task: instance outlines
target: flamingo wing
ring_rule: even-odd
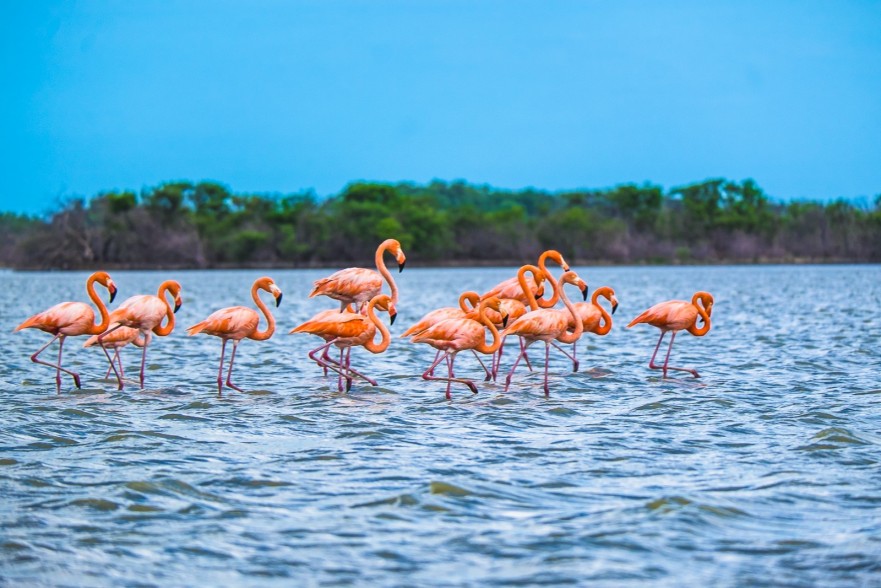
[[[123,347],[129,343],[133,343],[137,346],[143,346],[143,339],[140,338],[140,330],[123,326],[105,335],[102,341],[103,345],[108,348]],[[93,335],[86,340],[83,347],[91,347],[98,344],[98,335]]]
[[[483,343],[485,327],[479,322],[466,318],[451,318],[439,322],[431,326],[411,339],[413,343],[426,343],[436,348],[442,349],[459,350],[473,348]]]
[[[439,322],[452,318],[462,318],[464,314],[461,309],[453,307],[446,307],[437,309],[431,311],[425,315],[416,323],[403,332],[399,337],[407,337],[421,332]]]
[[[551,309],[540,309],[525,314],[507,327],[503,332],[503,336],[514,335],[535,339],[553,339],[566,331],[571,315],[567,312]]]
[[[253,309],[241,306],[223,308],[216,311],[204,320],[186,329],[189,335],[201,333],[232,339],[241,339],[253,333],[259,324],[259,315]]]
[[[631,327],[640,323],[646,323],[665,330],[680,330],[689,327],[696,321],[698,314],[694,305],[686,301],[672,300],[659,303],[651,307],[632,320],[627,326]]]
[[[66,335],[80,335],[86,333],[94,323],[94,311],[89,305],[81,302],[62,302],[44,311],[32,316],[16,327],[15,331],[27,328],[36,328],[53,334],[58,333]]]
[[[351,301],[365,301],[370,299],[381,291],[382,281],[381,275],[374,270],[362,268],[347,268],[336,272],[330,276],[314,282],[314,287],[309,297],[325,295],[338,300]]]

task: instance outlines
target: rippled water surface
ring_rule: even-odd
[[[286,295],[277,313],[279,332],[267,342],[244,341],[236,361],[239,384],[248,392],[218,395],[214,386],[220,343],[215,337],[186,337],[182,330],[221,306],[247,303],[251,281],[266,272],[113,272],[121,297],[153,292],[161,280],[173,276],[185,287],[178,331],[156,341],[148,357],[147,389],[118,391],[104,376],[104,355],[72,338],[66,346],[66,364],[83,374],[84,389],[55,392],[53,371],[27,359],[49,336],[37,331],[11,332],[25,317],[63,300],[85,300],[84,273],[0,273],[0,327],[3,355],[0,371],[0,578],[12,584],[111,585],[586,585],[868,585],[881,583],[881,270],[880,266],[772,267],[576,268],[592,287],[614,286],[621,301],[611,334],[582,342],[578,374],[560,356],[551,356],[551,398],[541,392],[541,371],[519,373],[507,394],[500,384],[484,383],[474,357],[460,355],[456,372],[477,378],[479,395],[455,387],[453,401],[444,400],[444,385],[419,379],[434,350],[395,339],[384,355],[354,350],[352,363],[380,381],[376,389],[359,382],[345,395],[305,357],[320,339],[286,332],[332,301],[306,298],[311,282],[328,271],[271,271]],[[672,361],[699,369],[703,377],[664,381],[646,367],[658,333],[653,327],[622,328],[631,318],[658,300],[689,297],[702,288],[716,295],[712,329],[706,337],[679,336]],[[514,273],[511,268],[432,270],[413,267],[398,275],[401,297],[395,335],[433,307],[452,305],[462,289],[484,290]],[[129,375],[135,375],[138,350],[123,351]],[[532,360],[539,369],[544,356],[536,346]]]

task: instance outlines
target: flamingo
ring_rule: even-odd
[[[262,277],[255,280],[251,288],[251,297],[266,319],[268,327],[262,331],[258,330],[260,316],[255,310],[242,306],[228,307],[216,311],[197,324],[186,329],[189,336],[202,333],[222,338],[222,346],[217,379],[218,395],[222,395],[223,379],[223,362],[227,340],[233,340],[233,346],[226,381],[228,387],[243,393],[241,388],[231,382],[231,375],[237,348],[242,339],[247,338],[258,341],[267,340],[274,334],[276,323],[269,309],[258,296],[258,291],[263,290],[273,294],[277,308],[283,297],[282,292],[270,277]]]
[[[548,260],[553,261],[560,266],[564,272],[570,271],[570,267],[561,254],[555,250],[546,250],[540,256],[537,264],[545,278],[553,284],[555,279],[546,266]],[[536,294],[538,308],[553,308],[557,303],[559,299],[559,292],[552,288],[553,293],[550,299],[543,299],[541,294]],[[532,301],[528,299],[523,302],[531,305]]]
[[[609,333],[612,327],[612,316],[618,308],[618,301],[612,288],[605,286],[595,289],[590,302],[577,302],[573,304],[577,314],[583,324],[583,333],[592,333],[600,336],[604,336]],[[576,358],[577,339],[573,343],[571,358],[573,362],[573,371],[578,371],[579,362]],[[601,296],[607,299],[611,304],[611,314],[602,307],[598,300]],[[575,325],[575,319],[570,316],[569,329],[574,331]],[[551,343],[567,356],[569,355],[555,343]]]
[[[314,317],[291,330],[290,333],[308,333],[318,335],[324,339],[326,343],[309,352],[309,357],[321,366],[338,372],[338,390],[343,391],[342,380],[346,378],[346,391],[351,390],[353,376],[361,377],[373,386],[378,385],[375,380],[350,367],[350,355],[352,346],[362,346],[372,353],[378,354],[386,350],[391,340],[389,331],[375,313],[375,307],[390,314],[390,324],[393,324],[396,317],[396,310],[390,296],[385,294],[379,294],[370,299],[366,308],[366,315],[349,312],[319,313]],[[340,349],[340,363],[326,361],[316,355],[333,345]],[[378,328],[381,334],[380,343],[373,342]]]
[[[433,310],[426,314],[416,323],[402,333],[399,337],[411,337],[420,333],[440,321],[452,318],[467,318],[476,319],[480,297],[476,292],[468,291],[461,294],[459,298],[459,307],[445,307]],[[485,381],[492,379],[492,371],[486,367],[475,350],[471,350],[478,362],[486,373]],[[501,304],[508,302],[519,304],[515,299],[504,299]],[[436,360],[444,353],[439,348],[434,359]],[[501,313],[494,313],[499,317],[498,321],[491,319],[495,322],[501,322]],[[470,303],[470,308],[465,305]]]
[[[426,343],[445,353],[437,358],[421,376],[426,380],[442,380],[447,382],[446,399],[451,400],[451,383],[456,382],[466,384],[475,394],[479,391],[473,381],[455,377],[453,368],[456,354],[466,349],[472,350],[485,354],[493,354],[501,343],[501,338],[497,329],[493,323],[486,315],[486,309],[491,308],[497,311],[501,311],[501,300],[495,296],[480,300],[478,308],[478,320],[463,317],[443,320],[412,337],[411,342],[418,343]],[[433,376],[433,370],[445,357],[448,369],[448,378]],[[487,345],[485,334],[486,327],[491,331],[492,342]]]
[[[359,310],[363,312],[368,302],[381,292],[383,277],[387,282],[390,288],[392,305],[396,305],[398,301],[398,290],[392,275],[388,270],[383,259],[383,254],[387,251],[394,255],[399,266],[399,273],[404,269],[406,258],[399,242],[394,239],[387,239],[380,244],[376,251],[375,262],[378,271],[362,268],[348,268],[340,270],[329,276],[314,282],[314,287],[309,297],[325,295],[336,300],[340,301],[340,312],[344,311],[347,304],[357,304]]]
[[[57,393],[61,393],[61,371],[71,375],[77,388],[81,388],[79,373],[61,367],[64,340],[69,336],[91,335],[101,333],[106,329],[109,323],[108,310],[95,291],[94,286],[96,282],[107,288],[110,294],[110,302],[112,303],[118,290],[109,275],[103,271],[97,271],[90,275],[86,282],[86,290],[89,297],[97,307],[102,321],[96,325],[94,312],[90,305],[80,302],[62,302],[44,311],[32,316],[16,327],[13,331],[19,331],[26,328],[36,328],[54,336],[50,341],[30,357],[32,362],[56,368],[56,381]],[[57,364],[39,359],[39,355],[57,339],[59,340],[59,351]]]
[[[125,386],[121,375],[117,371],[112,359],[103,344],[104,339],[116,330],[124,326],[138,329],[144,337],[144,341],[139,379],[141,388],[144,388],[146,354],[153,333],[159,336],[166,336],[171,333],[175,325],[174,315],[182,304],[180,295],[181,287],[179,283],[173,280],[166,280],[159,286],[157,295],[139,295],[128,298],[115,310],[109,316],[109,328],[98,336],[98,342],[104,351],[118,381],[118,389],[122,390]],[[166,298],[166,294],[172,294],[176,305],[171,307]],[[161,326],[162,318],[168,318],[165,327]]]
[[[138,330],[128,327],[120,327],[105,337],[103,342],[105,347],[113,348],[115,350],[114,357],[119,367],[120,376],[124,377],[123,370],[123,366],[120,355],[120,349],[131,343],[138,347],[143,347],[145,341]],[[93,335],[84,343],[83,347],[86,348],[94,346],[98,344],[98,335]],[[109,378],[112,368],[108,367],[104,377]]]
[[[502,333],[503,338],[509,335],[516,335],[525,339],[526,343],[507,376],[505,390],[509,387],[514,373],[519,362],[530,345],[539,340],[544,341],[546,346],[544,384],[545,395],[549,397],[548,369],[550,345],[552,341],[557,340],[567,343],[575,342],[581,335],[583,330],[583,326],[580,320],[575,320],[575,329],[571,334],[567,333],[570,317],[577,318],[575,309],[563,290],[564,284],[572,284],[578,286],[585,299],[587,294],[587,285],[575,272],[567,271],[561,277],[558,282],[551,282],[566,307],[566,311],[551,309],[539,309],[531,311],[507,327]]]
[[[712,294],[702,291],[694,293],[691,301],[672,300],[659,303],[645,311],[630,322],[628,328],[640,323],[647,323],[660,329],[661,334],[649,364],[650,369],[662,369],[666,379],[668,370],[673,370],[689,372],[696,378],[700,377],[696,369],[668,366],[669,359],[675,337],[678,331],[685,330],[695,336],[704,336],[711,328],[710,318],[714,301]],[[671,337],[664,363],[660,366],[654,363],[659,347],[664,336],[668,331],[672,331]],[[702,319],[702,326],[697,326],[698,319]]]

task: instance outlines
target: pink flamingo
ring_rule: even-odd
[[[391,340],[389,331],[374,312],[376,308],[389,313],[391,325],[396,317],[396,308],[389,295],[378,294],[369,301],[366,310],[366,315],[349,312],[319,313],[314,317],[291,330],[290,333],[310,333],[322,337],[326,343],[309,352],[309,357],[321,366],[338,372],[338,390],[343,391],[342,379],[346,379],[346,391],[351,389],[353,377],[361,377],[373,386],[378,386],[376,381],[351,367],[351,347],[362,346],[372,353],[377,354],[387,350]],[[340,363],[326,361],[317,355],[332,345],[340,349]],[[377,329],[381,332],[381,339],[379,343],[374,342]]]
[[[282,299],[283,293],[270,277],[262,277],[255,280],[251,288],[251,297],[266,319],[268,327],[262,331],[258,330],[260,316],[255,310],[242,306],[228,307],[216,311],[200,322],[188,328],[187,332],[190,336],[202,333],[222,338],[222,346],[217,379],[218,395],[222,395],[223,379],[223,363],[227,341],[232,339],[233,345],[226,381],[228,387],[243,393],[241,388],[231,382],[231,375],[237,348],[242,339],[247,338],[258,341],[267,340],[274,334],[276,323],[269,309],[258,296],[258,290],[264,290],[273,295],[277,308]]]
[[[493,354],[501,342],[499,333],[492,321],[486,315],[486,310],[490,308],[501,312],[501,300],[494,296],[480,301],[478,308],[478,321],[463,317],[443,320],[412,337],[411,341],[415,343],[426,343],[439,350],[444,352],[443,356],[436,359],[422,375],[424,380],[441,380],[447,382],[446,399],[451,400],[451,383],[457,382],[467,385],[473,393],[478,393],[477,388],[473,381],[462,378],[456,378],[454,374],[454,363],[457,352],[469,349],[485,354]],[[446,378],[433,375],[433,371],[442,359],[446,359],[449,374]],[[487,345],[485,334],[487,327],[492,335],[492,342]]]
[[[105,337],[103,343],[105,348],[114,348],[114,357],[119,368],[120,375],[124,378],[123,370],[123,366],[120,355],[120,350],[130,343],[142,349],[145,341],[137,329],[126,327],[120,327]],[[98,345],[98,335],[93,335],[84,343],[83,347],[86,348]],[[108,367],[106,372],[104,378],[109,378],[112,368]]]
[[[348,268],[340,270],[329,276],[314,282],[314,287],[309,297],[325,295],[336,300],[340,301],[340,312],[344,311],[347,304],[357,304],[359,311],[363,312],[365,307],[370,300],[381,292],[383,277],[390,286],[392,304],[396,305],[398,301],[398,290],[392,275],[388,270],[383,259],[383,254],[387,251],[394,255],[399,266],[399,272],[403,271],[406,262],[406,258],[399,242],[394,239],[387,239],[380,244],[376,251],[375,262],[378,271],[362,268]]]
[[[570,317],[577,317],[575,309],[563,290],[565,284],[577,285],[586,299],[587,287],[585,282],[579,278],[575,272],[568,271],[563,274],[558,282],[551,282],[566,307],[567,311],[551,309],[539,309],[531,311],[507,327],[502,334],[503,338],[513,334],[525,339],[526,343],[524,348],[515,361],[506,379],[506,392],[510,384],[514,373],[519,362],[530,345],[537,341],[544,341],[546,346],[545,361],[544,386],[545,396],[549,395],[548,373],[549,353],[551,341],[557,340],[567,343],[573,342],[581,336],[583,329],[580,320],[576,320],[575,329],[571,334],[567,333]]]
[[[540,256],[537,264],[545,278],[553,285],[555,278],[550,272],[546,265],[548,260],[553,261],[562,268],[564,272],[570,271],[570,267],[561,254],[555,250],[546,250]],[[535,296],[538,308],[553,308],[557,303],[559,299],[559,292],[552,287],[552,296],[548,299],[543,299],[541,293]],[[532,300],[528,298],[522,302],[529,305],[534,309]]]
[[[544,292],[543,282],[550,274],[533,265],[524,265],[518,271],[516,276],[499,284],[492,291],[502,292],[498,296],[501,300],[501,306],[505,312],[509,324],[530,310],[527,304],[535,304],[536,296],[541,296]],[[499,369],[504,348],[504,339],[492,357],[492,370],[488,379],[494,379]],[[487,316],[498,328],[502,328],[502,313],[487,308]],[[528,357],[525,357],[526,365],[531,369]],[[517,288],[511,287],[511,280],[515,281]],[[531,280],[526,277],[526,273],[532,274]],[[512,297],[506,297],[502,294],[508,294]],[[550,251],[544,253],[557,253]],[[487,297],[486,293],[483,297]]]
[[[100,323],[94,324],[95,314],[90,306],[81,302],[62,302],[44,311],[32,316],[16,327],[14,331],[19,331],[26,328],[36,328],[54,336],[50,341],[30,357],[32,362],[56,368],[56,379],[57,393],[61,392],[61,371],[71,375],[77,388],[81,388],[79,373],[62,367],[63,345],[66,337],[96,334],[103,332],[109,324],[109,320],[107,308],[95,292],[94,285],[97,282],[109,290],[111,304],[118,290],[109,275],[101,270],[90,275],[86,282],[86,292],[98,309],[101,319]],[[59,352],[57,365],[40,359],[39,355],[57,339],[59,340]]]
[[[159,336],[166,336],[171,333],[175,325],[174,315],[182,304],[180,296],[181,288],[180,284],[173,280],[168,280],[159,285],[157,296],[147,295],[138,295],[129,298],[110,314],[109,319],[110,327],[103,333],[98,336],[98,342],[104,351],[118,381],[118,389],[123,390],[124,382],[113,361],[103,344],[104,339],[116,330],[124,326],[139,330],[144,337],[144,343],[139,377],[141,389],[144,387],[146,354],[150,342],[154,333]],[[176,305],[171,307],[166,298],[167,293],[172,295]],[[167,317],[166,326],[161,326],[162,319]]]
[[[612,327],[612,316],[618,308],[618,301],[612,288],[605,286],[595,289],[590,302],[577,302],[573,304],[575,310],[583,325],[583,333],[592,333],[599,336],[604,336],[609,333]],[[576,357],[578,339],[572,343],[572,352],[571,356],[555,343],[551,343],[562,352],[571,358],[573,362],[573,371],[578,371],[579,362]],[[607,299],[611,304],[611,314],[602,307],[598,300],[601,296]],[[575,319],[570,317],[569,330],[575,330]]]
[[[632,320],[626,327],[630,328],[639,323],[647,323],[660,329],[661,334],[649,364],[650,369],[663,369],[663,377],[666,378],[668,370],[684,371],[691,373],[696,379],[700,376],[695,369],[669,366],[669,359],[675,337],[678,331],[685,330],[695,336],[704,336],[711,328],[710,318],[714,301],[713,296],[707,292],[699,291],[693,295],[691,302],[678,300],[667,301],[656,304]],[[659,347],[664,336],[668,331],[672,331],[671,337],[664,363],[660,366],[654,363]],[[697,326],[698,319],[702,320],[702,327]]]
[[[416,323],[402,333],[399,337],[411,337],[420,333],[437,323],[450,318],[467,318],[476,319],[480,297],[476,292],[468,291],[461,294],[459,298],[459,307],[445,307],[433,310],[426,314]],[[475,358],[484,370],[486,374],[485,381],[489,381],[492,377],[492,372],[486,366],[475,350],[471,350]],[[439,348],[434,359],[436,360],[444,353]],[[498,321],[502,321],[500,313],[494,313],[499,317]],[[517,303],[513,300],[503,300],[503,306],[506,301]]]

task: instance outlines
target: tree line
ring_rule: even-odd
[[[376,245],[388,237],[398,238],[410,259],[426,265],[521,262],[551,247],[559,250],[573,263],[698,263],[796,261],[881,261],[881,195],[870,205],[859,206],[843,199],[827,203],[807,201],[774,202],[751,180],[712,179],[666,190],[659,186],[627,184],[608,189],[550,192],[532,189],[513,191],[462,182],[400,183],[352,183],[337,195],[321,199],[309,191],[288,195],[238,194],[218,182],[169,182],[140,191],[109,191],[88,199],[72,197],[44,218],[0,213],[0,264],[10,268],[71,269],[99,267],[188,268],[281,266],[302,267],[371,261]]]

